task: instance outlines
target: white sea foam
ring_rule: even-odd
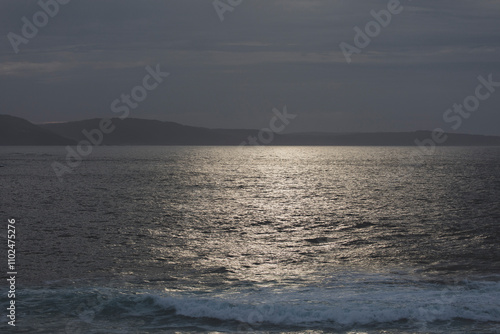
[[[343,332],[358,328],[410,329],[412,333],[417,332],[449,332],[445,329],[456,324],[456,328],[468,328],[466,332],[489,333],[500,328],[500,282],[468,281],[455,284],[437,284],[408,279],[398,281],[395,277],[391,280],[388,275],[369,274],[363,279],[352,273],[341,280],[337,277],[330,284],[314,287],[256,287],[238,288],[233,290],[176,292],[147,289],[92,287],[56,287],[45,289],[23,289],[18,296],[25,306],[44,314],[48,312],[57,315],[58,322],[48,323],[34,314],[29,318],[31,329],[48,328],[47,332],[55,332],[71,323],[86,331],[90,327],[99,332],[127,325],[150,329],[195,328],[202,330],[216,330],[232,332],[242,330],[276,330],[289,333],[292,328],[332,330]]]
[[[262,291],[251,293],[242,293],[241,298],[235,295],[211,297],[175,296],[167,296],[153,295],[155,302],[163,308],[175,309],[176,314],[194,318],[210,318],[222,320],[233,320],[248,323],[266,323],[278,325],[305,325],[327,323],[346,326],[357,324],[364,325],[399,321],[422,322],[444,321],[458,319],[486,322],[500,322],[500,283],[490,282],[472,282],[455,286],[446,286],[431,284],[417,286],[405,285],[366,286],[355,288],[351,286],[327,289],[317,288],[299,291]]]

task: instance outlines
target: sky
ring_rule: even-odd
[[[132,100],[129,117],[155,119],[211,128],[266,128],[274,115],[272,110],[287,107],[288,112],[298,116],[287,126],[286,131],[357,132],[432,130],[438,128],[451,132],[500,135],[500,87],[480,88],[482,99],[475,98],[480,76],[500,83],[500,0],[400,0],[358,0],[211,0],[59,0],[57,13],[54,0],[1,0],[0,5],[0,113],[23,117],[34,123],[71,121],[93,118],[117,117],[116,107],[125,103],[121,98],[134,92],[138,100]],[[448,109],[467,100],[473,111],[460,113]],[[157,81],[148,73],[158,68],[170,74]],[[356,35],[366,34],[367,25],[371,29],[368,43],[360,36],[355,43]],[[348,58],[341,45],[357,48]],[[36,34],[24,27],[37,21]],[[383,24],[376,22],[373,13],[379,13]],[[52,15],[43,14],[42,3]],[[390,19],[380,13],[389,13]]]

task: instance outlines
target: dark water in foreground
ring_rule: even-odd
[[[64,148],[4,148],[0,148],[1,216],[6,227],[8,218],[17,219],[17,325],[15,330],[7,326],[3,311],[0,331],[27,333],[161,333],[222,332],[300,333],[500,333],[500,148],[443,148],[416,165],[409,157],[417,148],[291,147],[140,147],[98,148],[60,184],[51,167],[53,160],[64,160]],[[5,250],[0,271],[5,275],[7,258]],[[2,310],[7,306],[6,292],[1,294]],[[6,228],[0,231],[5,242]]]

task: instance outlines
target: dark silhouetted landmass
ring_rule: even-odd
[[[259,130],[253,129],[210,129],[198,127],[186,126],[172,122],[128,118],[124,120],[113,118],[112,122],[116,128],[112,133],[104,135],[103,145],[239,145],[243,142],[249,142],[249,136],[256,138],[259,144],[258,136]],[[415,132],[387,133],[353,133],[345,134],[311,133],[275,134],[271,145],[308,145],[317,146],[321,145],[344,146],[415,146],[415,140],[430,140],[433,134],[429,131],[417,131]],[[100,118],[82,121],[63,123],[56,123],[41,125],[46,129],[50,130],[58,134],[78,141],[86,139],[82,132],[85,128],[88,131],[99,128]],[[446,134],[449,138],[441,145],[456,146],[500,146],[500,136],[487,136],[459,134]]]
[[[0,145],[68,145],[84,140],[88,140],[84,134],[85,130],[93,134],[93,138],[103,145],[239,145],[245,142],[249,143],[248,137],[254,137],[258,143],[262,144],[258,138],[259,129],[212,129],[182,125],[174,122],[128,118],[123,120],[116,118],[111,119],[114,130],[100,136],[95,130],[100,128],[101,119],[93,119],[73,122],[44,124],[37,126],[25,120],[10,116],[0,116],[1,123]],[[433,135],[430,131],[417,131],[413,132],[361,133],[332,134],[328,133],[306,133],[274,134],[274,138],[269,145],[314,146],[416,146],[416,140],[429,144]],[[442,146],[500,146],[500,137],[462,134],[448,134]]]
[[[282,141],[288,145],[306,145],[345,146],[413,146],[417,145],[416,140],[428,146],[430,142],[438,144],[432,140],[432,131],[414,131],[416,132],[359,133],[337,134],[316,134],[312,133],[302,134],[291,134],[283,135]],[[495,136],[471,135],[465,134],[447,133],[445,142],[436,146],[500,146],[500,136]]]
[[[19,146],[17,145],[27,146],[44,145],[42,146],[73,145],[76,143],[73,140],[63,137],[39,126],[35,125],[24,119],[8,115],[0,115],[0,145],[7,146]]]
[[[205,128],[186,126],[172,122],[166,122],[151,120],[129,118],[122,120],[118,118],[111,119],[112,125],[115,129],[110,133],[103,135],[103,145],[223,145],[228,144],[226,136]],[[79,141],[87,139],[83,133],[84,130],[91,131],[94,129],[99,129],[101,119],[92,119],[88,120],[64,123],[55,123],[40,125],[44,128],[65,137]]]

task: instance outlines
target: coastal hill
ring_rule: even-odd
[[[129,118],[122,120],[118,118],[112,118],[109,126],[115,128],[102,136],[102,145],[239,145],[248,140],[249,136],[258,138],[259,129],[212,129],[182,125],[177,123],[143,119]],[[91,131],[100,128],[101,119],[92,119],[80,121],[35,125],[23,119],[5,115],[0,115],[0,145],[71,145],[85,139],[84,130]],[[429,142],[433,134],[429,131],[417,131],[413,132],[357,133],[299,133],[275,134],[270,145],[315,146],[323,145],[328,146],[415,146],[415,140],[425,140]],[[489,136],[448,133],[446,141],[441,146],[500,146],[500,136]]]
[[[114,127],[114,130],[107,134],[103,134],[103,145],[221,145],[228,144],[228,138],[224,136],[205,128],[186,126],[172,122],[166,122],[151,120],[129,118],[122,120],[118,118],[112,118],[110,128]],[[78,141],[87,140],[83,133],[84,130],[90,131],[100,128],[101,119],[91,119],[89,120],[77,121],[73,122],[44,124],[41,127],[68,138]]]
[[[45,146],[58,145],[74,145],[76,142],[63,136],[61,136],[49,130],[31,123],[24,119],[8,115],[0,115],[0,145],[9,146],[14,146],[21,145],[28,146],[41,145]]]
[[[112,123],[117,127],[112,133],[104,135],[103,144],[108,145],[239,145],[243,142],[248,141],[248,136],[257,137],[260,130],[256,129],[210,129],[198,127],[187,126],[172,122],[129,118],[124,120],[113,118]],[[274,134],[274,138],[269,145],[327,145],[358,146],[415,146],[415,139],[422,140],[432,138],[432,133],[428,131],[415,131],[417,132],[385,133],[350,133],[344,134],[322,133],[306,133]],[[82,121],[63,123],[56,123],[41,125],[46,129],[50,130],[62,136],[79,141],[85,139],[82,133],[84,129],[90,130],[99,128],[100,118]],[[447,134],[448,138],[443,145],[458,146],[500,146],[500,137],[462,134]]]

